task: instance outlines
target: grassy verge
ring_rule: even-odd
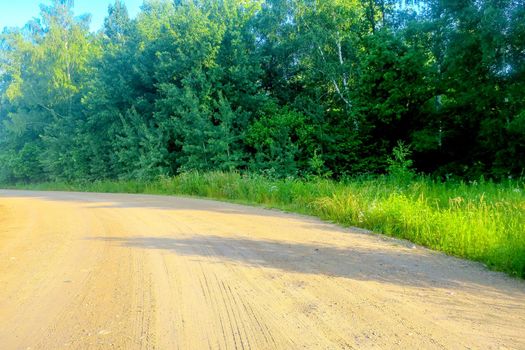
[[[525,277],[525,181],[509,181],[500,185],[491,182],[471,183],[442,183],[423,178],[419,178],[407,183],[386,177],[364,180],[350,180],[339,182],[317,179],[307,181],[298,179],[270,180],[261,176],[214,172],[216,173],[190,173],[171,178],[165,178],[150,182],[132,181],[109,181],[71,184],[61,183],[50,183],[31,185],[19,185],[10,187],[43,190],[62,190],[189,195],[261,205],[315,216],[347,226],[357,226],[392,236],[406,239],[449,254],[482,262],[494,269],[506,272],[511,275]]]

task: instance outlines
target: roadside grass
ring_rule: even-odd
[[[495,270],[503,271],[513,276],[525,278],[525,180],[512,180],[502,183],[484,181],[467,183],[461,182],[438,182],[421,176],[409,181],[402,181],[390,176],[336,181],[317,178],[307,180],[293,179],[271,180],[260,175],[216,172],[205,173],[191,172],[171,178],[163,178],[148,182],[131,180],[125,181],[102,181],[91,183],[50,183],[15,185],[7,187],[22,189],[161,194],[166,195],[187,195],[232,201],[245,204],[253,204],[316,216],[346,226],[356,226],[391,236],[405,239],[448,254],[481,262]]]

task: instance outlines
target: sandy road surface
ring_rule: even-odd
[[[476,264],[448,257],[393,240],[340,228],[314,219],[272,211],[202,200],[153,196],[8,191],[0,191],[0,349],[361,349],[376,348],[525,349],[525,283],[484,269]]]

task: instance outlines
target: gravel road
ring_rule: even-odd
[[[373,349],[525,349],[525,282],[486,269],[479,264],[450,257],[405,242],[325,223],[317,219],[275,211],[205,200],[163,196],[0,190],[0,349]]]

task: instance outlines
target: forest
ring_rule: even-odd
[[[74,0],[54,0],[40,7],[40,16],[30,20],[21,28],[4,28],[0,40],[0,183],[19,183],[54,181],[145,180],[193,171],[234,171],[264,174],[271,178],[316,176],[336,178],[385,173],[391,164],[392,149],[404,150],[414,171],[441,179],[502,179],[522,177],[525,169],[525,0],[203,0],[146,0],[136,18],[130,18],[123,1],[117,0],[110,6],[102,28],[94,32],[89,30],[90,14],[73,14]]]

